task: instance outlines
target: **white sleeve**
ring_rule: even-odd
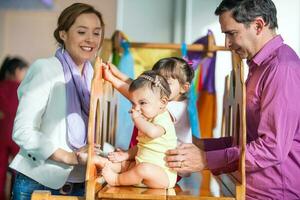
[[[174,101],[172,101],[168,103],[167,108],[172,117],[174,123],[177,123],[178,121],[182,116],[183,115],[185,115],[187,111],[187,106],[186,101],[180,102]]]
[[[14,124],[13,133],[13,140],[19,145],[22,150],[31,155],[39,162],[44,162],[47,158],[51,156],[57,148],[53,142],[47,137],[50,137],[40,132],[40,126],[42,122],[43,116],[51,90],[51,81],[53,77],[53,72],[51,72],[51,64],[45,60],[39,60],[34,62],[29,69],[25,78],[21,84],[18,90],[19,104]]]

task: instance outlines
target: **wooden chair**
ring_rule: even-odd
[[[226,85],[224,94],[223,115],[223,124],[224,136],[228,137],[232,137],[233,145],[239,145],[241,152],[238,171],[232,173],[224,174],[216,177],[212,175],[210,171],[205,171],[201,173],[195,173],[191,178],[183,178],[175,188],[166,190],[160,189],[153,189],[130,187],[113,187],[106,185],[96,194],[96,199],[173,199],[171,200],[180,199],[200,199],[239,200],[245,199],[245,186],[246,182],[245,173],[245,158],[246,136],[245,104],[245,88],[243,76],[243,66],[240,59],[234,55],[233,58],[233,68],[230,75],[226,76]],[[200,178],[206,175],[217,180],[220,186],[220,194],[215,194],[209,190],[209,186],[200,186]]]
[[[243,66],[238,58],[233,57],[233,67],[231,74],[226,77],[223,108],[222,132],[222,136],[228,137],[232,137],[233,145],[238,145],[241,151],[238,170],[232,173],[224,174],[217,176],[213,176],[210,171],[206,171],[199,173],[193,173],[192,177],[183,178],[174,189],[155,189],[131,187],[112,187],[106,184],[102,177],[97,174],[96,168],[92,160],[94,149],[94,142],[99,143],[103,145],[104,141],[114,142],[114,136],[116,121],[115,119],[117,106],[114,97],[114,92],[109,84],[103,82],[101,70],[101,61],[98,59],[95,65],[95,75],[92,83],[91,96],[90,113],[88,133],[88,141],[89,145],[88,154],[88,160],[86,176],[86,193],[85,197],[54,196],[47,192],[35,192],[32,197],[32,200],[54,200],[59,199],[66,200],[85,199],[89,200],[98,199],[168,199],[172,200],[181,199],[189,199],[205,200],[209,199],[228,200],[240,200],[245,199],[245,186],[246,182],[245,173],[245,159],[246,137],[245,102],[245,88],[243,76]],[[220,190],[218,194],[213,193],[208,185],[201,186],[201,180],[204,175],[216,180],[219,184]]]

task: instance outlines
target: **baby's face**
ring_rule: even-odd
[[[137,111],[141,112],[142,115],[148,119],[152,119],[163,111],[165,107],[160,97],[160,95],[158,91],[152,91],[150,88],[144,87],[136,90],[131,93],[131,95],[132,107]]]

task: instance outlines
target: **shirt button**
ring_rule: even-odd
[[[33,161],[35,161],[37,159],[34,157],[32,157]]]
[[[31,158],[31,154],[27,154],[29,155],[27,156]]]

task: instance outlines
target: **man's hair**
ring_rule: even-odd
[[[254,21],[256,17],[262,17],[266,24],[267,25],[269,25],[269,29],[273,30],[278,27],[277,20],[277,13],[276,8],[272,0],[223,0],[216,9],[215,11],[215,15],[220,15],[227,11],[231,12],[232,16],[237,22],[242,23],[246,26],[249,26],[250,23]]]

